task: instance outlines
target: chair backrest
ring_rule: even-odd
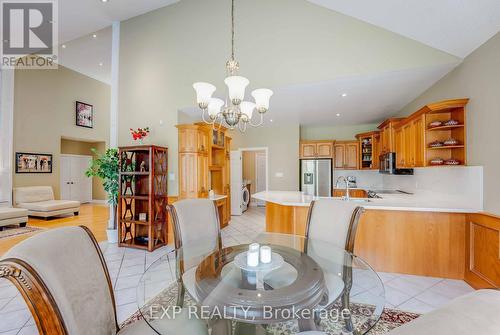
[[[54,194],[51,186],[35,186],[33,187],[18,187],[13,189],[13,202],[15,206],[21,203],[27,203],[43,201],[54,200]]]
[[[353,202],[346,201],[342,201],[335,199],[321,199],[312,202],[309,210],[306,229],[306,240],[310,238],[327,242],[352,253],[354,250],[354,245],[357,227],[360,217],[364,209]]]
[[[221,247],[222,243],[220,232],[219,217],[215,201],[208,199],[184,199],[167,206],[169,212],[172,218],[175,238],[175,248],[187,247],[192,248],[196,247],[189,242],[204,241],[203,247],[208,250],[199,250],[199,252],[209,252]]]
[[[64,227],[40,233],[14,246],[0,261],[0,277],[5,277],[14,283],[21,291],[32,313],[40,333],[53,335],[64,334],[78,335],[82,334],[108,335],[117,333],[118,327],[116,319],[115,303],[109,275],[103,256],[91,232],[86,227]]]

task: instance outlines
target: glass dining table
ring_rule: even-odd
[[[222,247],[213,241],[197,240],[184,243],[183,247],[169,252],[156,261],[145,271],[137,287],[138,307],[142,317],[156,333],[170,335],[164,326],[163,319],[173,319],[183,311],[191,318],[201,319],[212,334],[296,334],[300,332],[315,330],[330,334],[365,334],[377,323],[383,311],[385,303],[384,286],[377,274],[366,262],[354,255],[325,241],[284,234],[262,233],[251,241],[262,246],[270,246],[272,251],[271,263],[248,267],[246,260],[249,245],[245,244]]]

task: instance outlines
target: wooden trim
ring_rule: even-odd
[[[359,140],[361,138],[375,136],[380,135],[380,131],[376,130],[378,131],[373,131],[361,133],[356,135],[355,137]]]
[[[406,118],[391,118],[387,119],[383,122],[376,128],[381,129],[382,129],[391,124],[396,124],[405,119]]]
[[[69,335],[59,309],[52,295],[44,282],[35,270],[28,264],[20,259],[12,258],[8,258],[0,261],[0,278],[4,278],[12,282],[20,292],[30,311],[33,317],[38,330],[39,334],[44,335]]]

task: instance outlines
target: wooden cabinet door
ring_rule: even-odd
[[[345,164],[345,152],[346,148],[345,144],[335,144],[334,147],[334,168],[339,169],[343,169]]]
[[[404,126],[403,125],[404,156],[404,162],[403,167],[410,168],[414,166],[415,156],[415,147],[414,142],[415,144],[414,129],[412,121]]]
[[[179,152],[184,152],[188,153],[190,152],[194,153],[198,151],[198,130],[196,129],[191,129],[185,128],[187,129],[180,129],[179,132]]]
[[[317,143],[316,145],[317,157],[324,158],[331,158],[333,153],[333,143]]]
[[[316,157],[316,144],[314,143],[301,143],[300,146],[300,154],[301,158],[312,158]]]
[[[413,122],[414,131],[413,129],[414,137],[414,166],[417,167],[425,167],[425,141],[424,137],[425,135],[424,120],[423,116]]]
[[[380,153],[380,148],[381,144],[380,140],[380,136],[373,136],[372,139],[372,168],[373,170],[377,170],[379,169],[380,161],[379,157]]]
[[[197,149],[198,147],[197,151],[200,153],[202,153],[207,154],[209,149],[209,132],[205,130],[200,130],[199,132],[198,130]]]
[[[181,199],[188,198],[196,198],[198,195],[198,175],[197,171],[198,167],[197,154],[191,153],[181,153],[179,156],[179,184],[180,188],[179,192],[179,196]]]
[[[345,146],[345,160],[344,165],[346,169],[358,169],[359,153],[359,143],[357,142],[353,142],[351,143],[347,143]]]
[[[399,169],[400,168],[404,167],[405,158],[404,143],[403,129],[402,128],[398,128],[394,130],[395,143],[396,161],[396,165]]]
[[[208,156],[206,155],[198,155],[197,163],[198,167],[197,171],[198,185],[198,197],[207,197],[209,189],[208,180],[209,171],[208,170]]]

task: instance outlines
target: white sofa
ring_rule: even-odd
[[[16,208],[0,207],[0,231],[2,231],[4,226],[19,224],[21,227],[25,227],[28,221],[28,210],[21,208]]]
[[[80,202],[67,200],[55,200],[52,188],[49,186],[38,186],[34,187],[19,187],[13,189],[13,203],[15,208],[23,208],[28,210],[28,215],[46,218],[66,214],[71,214],[78,215],[80,210]]]

